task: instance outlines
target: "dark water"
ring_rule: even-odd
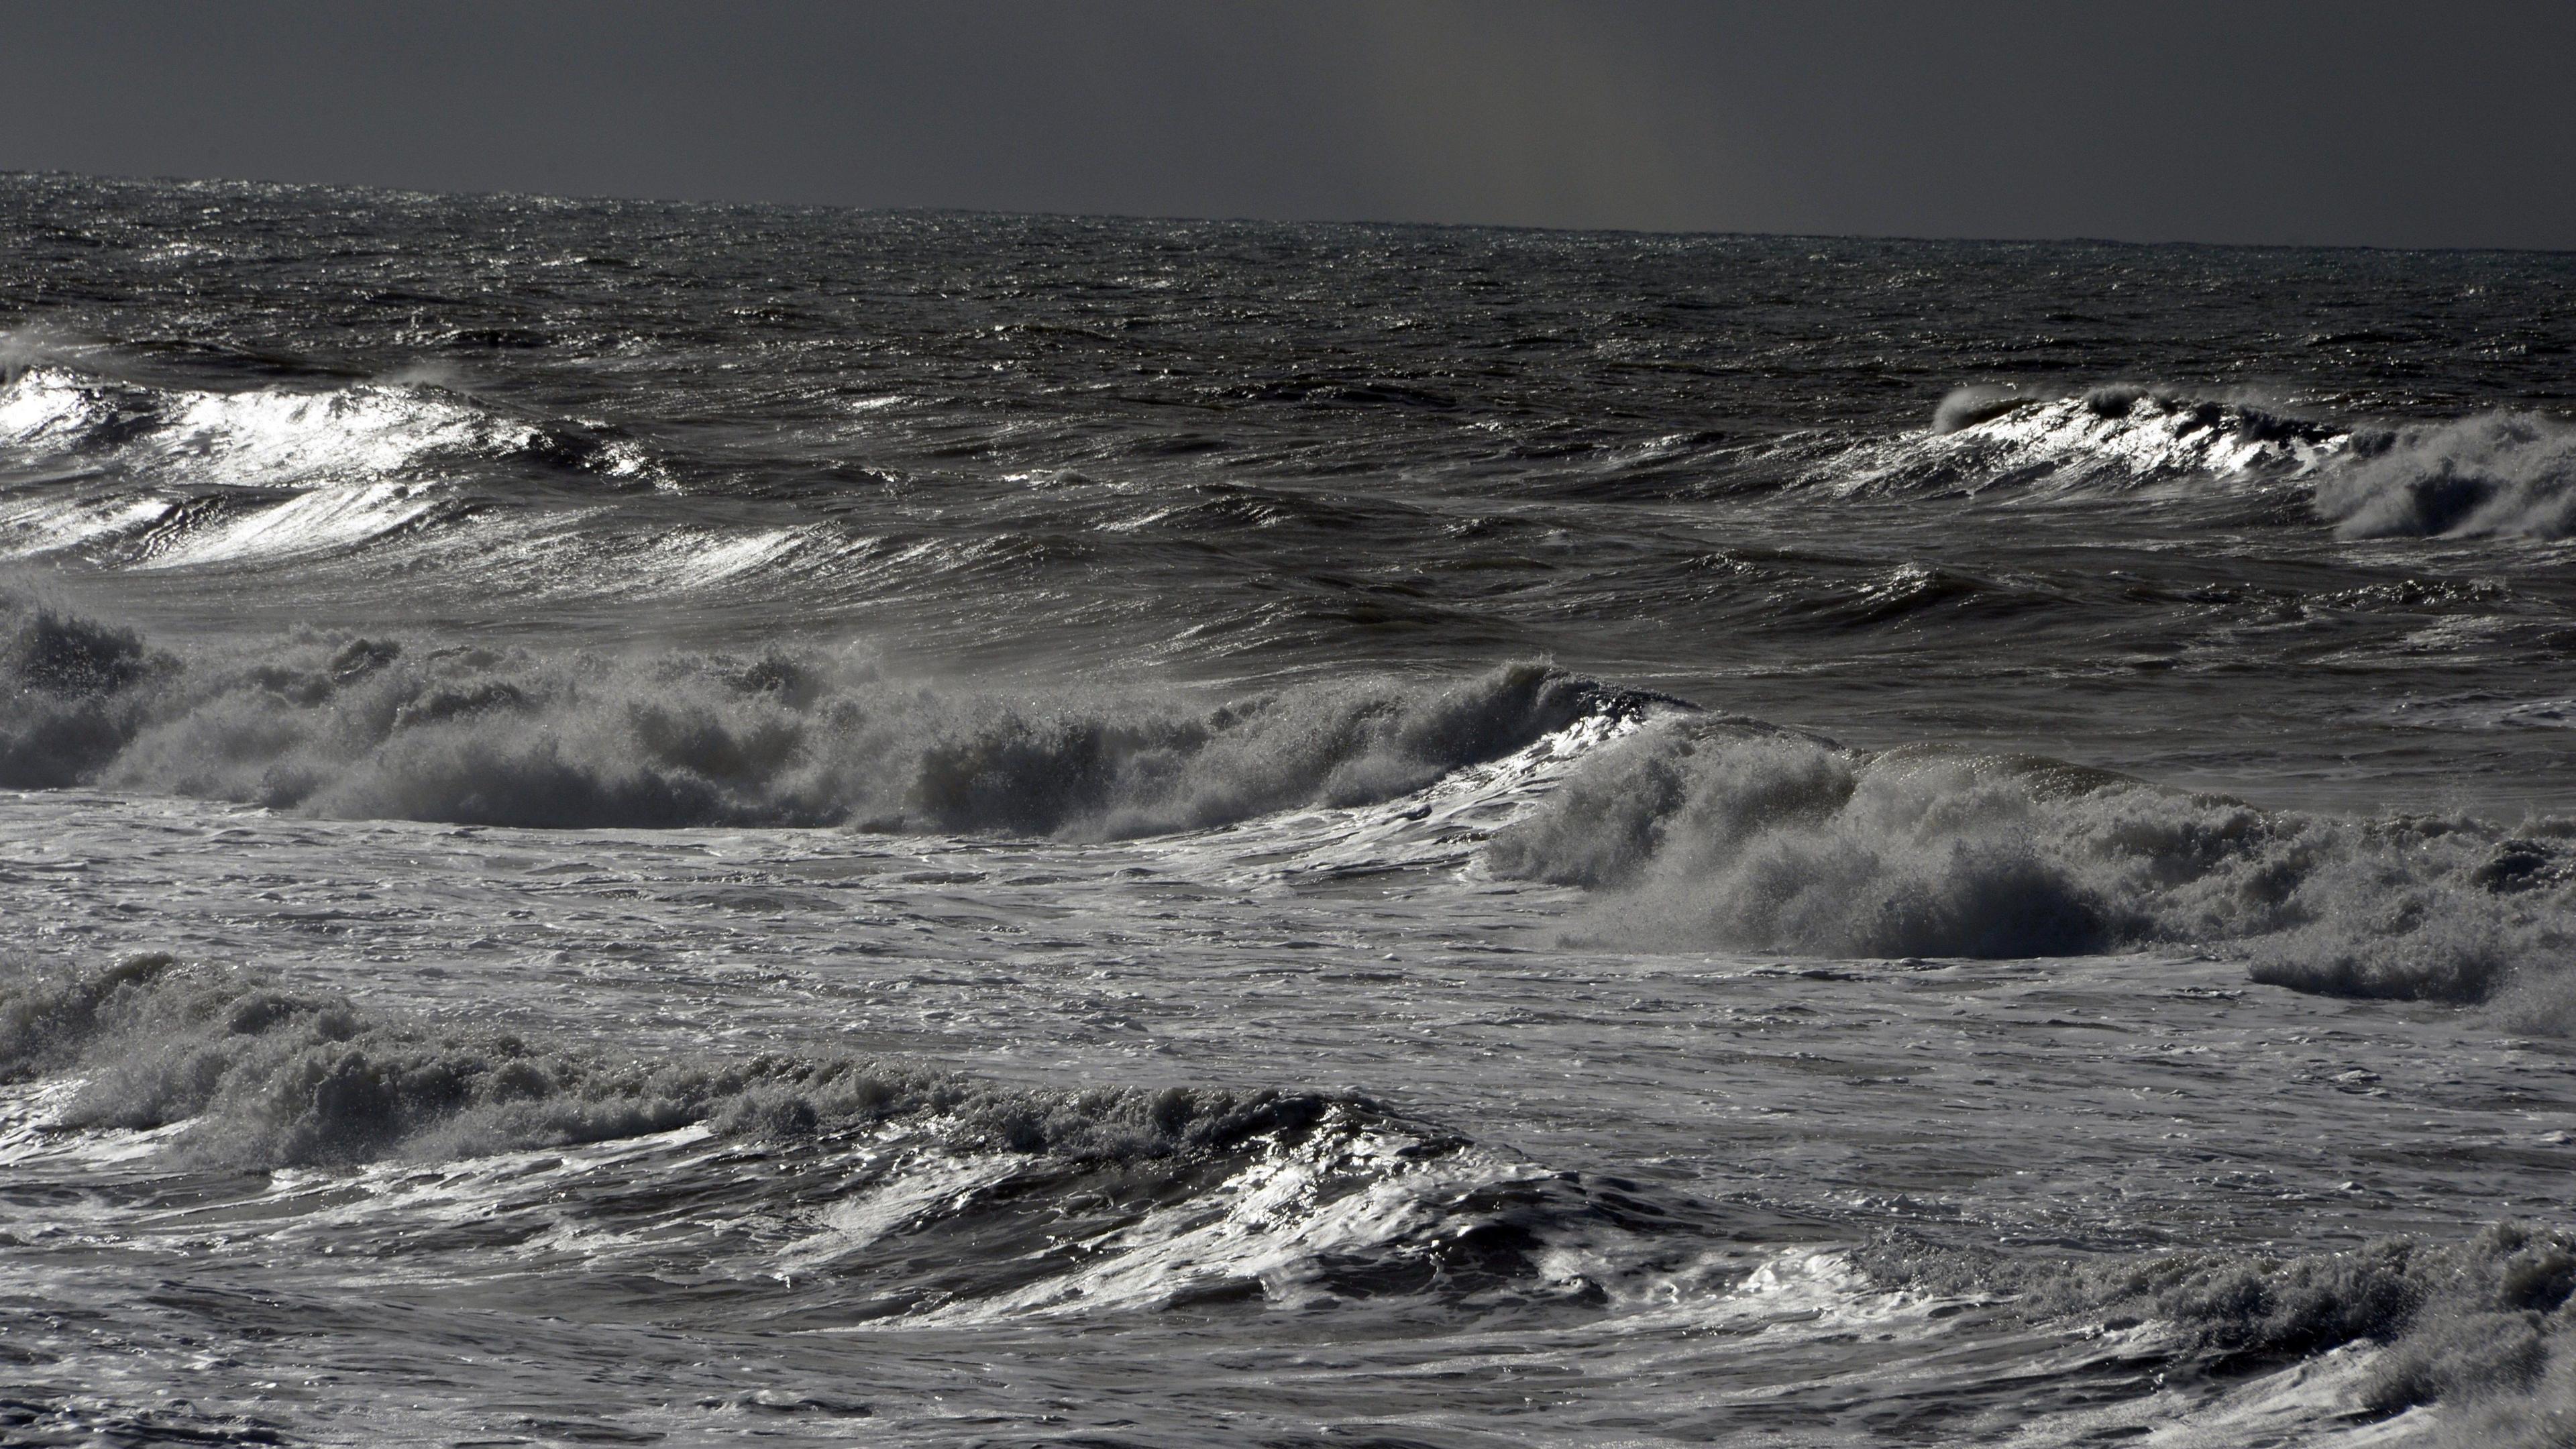
[[[2571,1442],[2569,1156],[2576,605],[2576,257],[1651,236],[716,208],[0,177],[0,690],[1,1432],[34,1441],[1208,1443]]]

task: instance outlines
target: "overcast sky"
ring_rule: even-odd
[[[0,3],[0,169],[360,183],[426,189],[1186,216],[1408,220],[1676,230],[2576,248],[2576,3],[2263,3],[1939,3],[1384,0],[1380,3],[692,3],[284,3],[280,0]]]

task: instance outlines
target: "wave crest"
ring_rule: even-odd
[[[2052,489],[2125,488],[2184,479],[2291,475],[2331,455],[2342,445],[2343,430],[2295,417],[2251,401],[2135,384],[2110,384],[2077,394],[2051,395],[1994,387],[1965,387],[1944,396],[1927,431],[1846,451],[1809,480],[1838,493],[1982,492],[1994,488]]]
[[[188,566],[301,555],[365,544],[384,536],[468,517],[483,503],[458,485],[461,478],[490,465],[622,479],[650,471],[641,451],[580,425],[515,418],[450,388],[421,381],[368,381],[325,389],[269,387],[222,391],[156,386],[89,371],[11,345],[0,337],[0,459],[18,480],[0,510],[0,549],[23,558],[75,551],[147,567]]]

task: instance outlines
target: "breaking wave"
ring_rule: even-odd
[[[870,829],[1115,838],[1208,827],[1302,806],[1371,804],[1414,792],[1457,769],[1512,753],[1591,714],[1635,709],[1641,700],[1533,663],[1450,682],[1374,677],[1293,686],[1216,706],[1102,690],[1032,698],[939,689],[888,677],[864,660],[822,654],[564,656],[306,633],[245,656],[175,657],[124,631],[27,603],[0,603],[0,787],[49,788],[86,784],[239,801],[323,815],[529,826],[852,825]]]
[[[2345,538],[2508,536],[2560,539],[2576,534],[2576,427],[2529,413],[2494,413],[2438,425],[2356,433],[2348,454],[2319,478],[2313,506]]]
[[[370,382],[316,392],[266,388],[231,393],[150,387],[47,364],[22,368],[0,388],[0,443],[21,465],[48,460],[114,465],[192,483],[280,489],[379,480],[400,475],[443,456],[486,456],[567,450],[569,443],[530,423],[496,415],[453,391],[430,384]]]
[[[1941,400],[1928,431],[1848,450],[1811,475],[1810,482],[1844,494],[2129,487],[2184,479],[2291,476],[2338,452],[2345,436],[2341,429],[2296,417],[2243,399],[2206,397],[2166,388],[2116,383],[2069,396],[1987,387],[1958,388]]]
[[[765,1276],[816,1283],[817,1311],[843,1323],[923,1313],[947,1322],[1233,1300],[1431,1294],[1448,1301],[1484,1293],[1598,1302],[1601,1284],[1567,1268],[1561,1248],[1651,1237],[1669,1210],[1536,1167],[1348,1093],[1190,1088],[1016,1088],[896,1060],[775,1054],[635,1060],[501,1032],[376,1016],[350,1000],[147,954],[95,972],[0,972],[0,1082],[53,1081],[40,1119],[1,1147],[45,1151],[27,1140],[139,1133],[174,1164],[280,1173],[291,1197],[300,1171],[323,1170],[363,1201],[371,1239],[425,1241],[453,1220],[409,1221],[413,1198],[487,1200],[474,1225],[476,1249],[580,1240],[586,1269],[704,1276],[709,1262],[759,1257]],[[422,1194],[418,1174],[345,1176],[374,1163],[447,1164]]]
[[[0,371],[0,459],[17,481],[0,501],[0,551],[27,558],[80,551],[139,567],[199,566],[333,551],[473,513],[478,501],[459,486],[461,471],[480,464],[523,464],[608,478],[646,472],[641,452],[568,423],[543,426],[494,411],[456,391],[427,382],[364,382],[328,389],[258,388],[229,392],[150,386],[27,355],[0,334],[0,361],[15,353],[22,359]]]
[[[2514,828],[2457,816],[2358,818],[2268,810],[2222,795],[2182,792],[2053,760],[1918,747],[1869,754],[1735,719],[1668,715],[1586,757],[1551,796],[1491,839],[1484,861],[1495,875],[1593,887],[1616,901],[1595,914],[1605,935],[1663,948],[1774,950],[1837,956],[2013,957],[2084,954],[2155,945],[2214,947],[2247,957],[2256,980],[2334,994],[2473,1002],[2513,987],[2525,1012],[2556,1019],[2565,952],[2576,939],[2576,821],[2536,820]]]
[[[2190,479],[2294,480],[2312,485],[2313,512],[2347,538],[2503,536],[2560,539],[2576,534],[2576,427],[2533,413],[2491,413],[2442,423],[2350,429],[2307,420],[2239,399],[2202,397],[2170,389],[2120,384],[2063,396],[1990,386],[1962,387],[1942,398],[1927,431],[1847,450],[1810,475],[1810,482],[1843,494],[2120,488]]]

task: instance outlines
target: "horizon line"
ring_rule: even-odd
[[[447,190],[382,184],[238,177],[86,172],[66,169],[0,167],[0,180],[38,179],[142,185],[270,187],[291,190],[348,192],[454,200],[517,200],[579,205],[615,204],[698,209],[755,209],[797,212],[836,212],[881,216],[945,216],[1032,220],[1108,221],[1211,226],[1327,227],[1502,232],[1581,237],[1912,243],[1976,246],[2098,246],[2147,250],[2342,251],[2424,254],[2576,255],[2576,247],[2481,245],[2396,245],[2366,242],[2241,242],[2174,238],[2147,240],[2075,234],[2050,236],[1944,235],[1898,232],[1821,232],[1564,226],[1526,223],[1339,217],[1206,216],[1171,213],[1020,210],[1005,207],[943,206],[639,196],[484,189]]]

